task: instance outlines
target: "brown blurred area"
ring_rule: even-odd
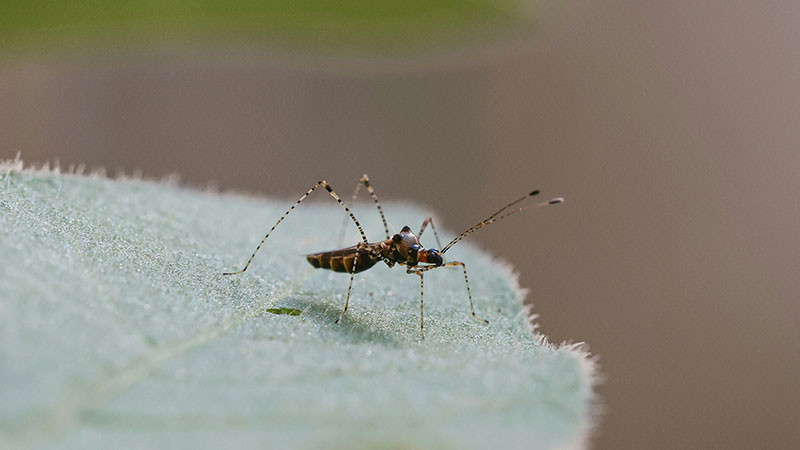
[[[419,60],[337,62],[247,52],[211,55],[200,52],[6,61],[0,67],[0,158],[12,158],[19,150],[27,162],[54,160],[131,171],[138,168],[152,178],[177,171],[188,184],[243,190],[288,198],[296,197],[318,179],[324,178],[348,196],[362,173],[368,173],[381,199],[417,201],[433,210],[441,227],[460,231],[532,187],[568,200],[562,207],[545,209],[487,228],[469,239],[517,267],[544,332],[554,341],[586,341],[597,355],[606,381],[598,388],[605,410],[593,439],[594,447],[604,449],[677,448],[798,448],[800,408],[800,280],[800,2],[668,2],[620,0],[608,2],[565,1],[530,42]]]

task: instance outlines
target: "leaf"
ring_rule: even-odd
[[[547,7],[550,2],[511,0],[477,0],[463,1],[441,0],[410,1],[378,0],[350,0],[342,3],[322,0],[261,1],[181,0],[153,0],[134,2],[99,0],[88,2],[32,2],[8,0],[0,3],[0,54],[76,48],[94,51],[98,49],[151,49],[155,47],[187,47],[196,51],[197,46],[228,51],[231,47],[297,50],[314,53],[346,53],[393,56],[415,54],[485,42],[498,37],[507,37],[528,32],[534,27],[538,11]]]
[[[137,447],[182,448],[208,447],[339,448],[558,448],[583,446],[592,416],[593,363],[579,346],[556,347],[532,332],[522,302],[523,295],[508,268],[463,242],[447,255],[466,262],[478,314],[490,320],[489,326],[472,319],[461,272],[437,269],[425,275],[425,342],[419,339],[419,278],[380,265],[356,277],[350,309],[341,324],[334,323],[342,308],[348,275],[313,269],[301,255],[333,247],[344,212],[333,202],[309,202],[296,209],[269,239],[245,274],[224,278],[221,272],[241,267],[265,232],[286,209],[288,202],[216,195],[134,180],[120,181],[26,170],[13,163],[0,167],[0,434],[0,447],[48,444],[74,448]],[[420,222],[427,214],[413,207],[391,204],[385,206],[395,228]],[[357,215],[375,240],[381,227],[377,213],[366,204],[354,206]]]

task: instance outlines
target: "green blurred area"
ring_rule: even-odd
[[[247,44],[283,48],[297,46],[315,50],[356,50],[390,54],[467,44],[520,29],[530,22],[530,4],[514,0],[408,0],[353,0],[337,1],[315,0],[226,1],[216,0],[145,0],[135,1],[0,1],[0,53],[38,52],[44,49],[130,47],[135,48],[176,45],[213,45]]]

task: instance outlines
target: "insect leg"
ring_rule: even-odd
[[[467,275],[465,264],[462,262],[457,261],[453,261],[441,266],[408,267],[407,272],[408,274],[415,273],[419,275],[423,272],[441,267],[454,267],[458,266],[462,267],[469,300],[470,303],[471,313],[474,318],[488,324],[489,322],[486,320],[481,318],[475,314],[474,307]]]
[[[432,217],[428,217],[423,223],[419,232],[417,235],[418,239],[422,237],[421,236],[424,231],[429,224],[432,228],[438,247],[436,248],[440,249],[442,248],[438,235],[438,234],[435,228]]]
[[[266,234],[260,242],[246,263],[243,269],[233,272],[227,272],[222,275],[233,275],[242,273],[246,271],[255,256],[271,233],[288,215],[296,207],[312,193],[315,189],[321,185],[325,187],[329,194],[344,208],[346,212],[356,225],[361,235],[364,244],[369,243],[362,227],[349,208],[344,203],[338,195],[334,192],[329,184],[324,179],[316,183],[287,210],[278,220]],[[354,264],[354,266],[357,262],[357,255]]]
[[[348,219],[348,215],[345,215],[340,230],[339,238],[337,242],[337,248],[343,247],[345,239],[346,231],[346,227]],[[351,198],[351,205],[356,202],[362,185],[363,184],[359,181],[356,186],[354,193]]]
[[[454,261],[446,264],[442,267],[450,267],[461,266],[463,270],[465,283],[466,285],[471,311],[472,316],[476,319],[484,322],[487,324],[489,323],[488,320],[483,319],[476,315],[474,309],[473,300],[471,294],[470,287],[468,281],[467,272],[464,262]]]
[[[371,196],[374,201],[382,220],[385,232],[386,238],[390,238],[387,222],[380,203],[375,192],[370,183],[367,174],[364,174],[359,181],[352,197],[351,204],[357,200],[362,184],[366,187]],[[338,245],[340,247],[344,245],[345,233],[345,229],[347,217],[345,217],[340,233]]]
[[[411,266],[406,269],[407,274],[417,274],[420,278],[420,331],[422,340],[425,340],[424,333],[424,272],[425,272],[436,267],[437,266],[427,266],[423,267],[417,266]]]
[[[355,273],[354,271],[351,275],[346,296],[346,300],[344,308],[339,318],[336,319],[335,323],[339,324],[339,322],[344,316],[348,309],[349,305],[349,299],[353,283]],[[354,262],[354,268],[357,261],[357,255]]]
[[[414,273],[420,277],[420,329],[421,339],[423,340],[425,339],[424,332],[424,279],[423,272],[426,270],[414,270],[410,268],[407,271],[407,273]]]
[[[358,249],[369,249],[366,245],[362,243],[358,243],[358,248],[354,257],[354,261],[352,267],[352,271],[350,279],[346,296],[346,300],[344,308],[342,312],[335,322],[337,325],[344,316],[348,309],[349,305],[349,299],[351,292],[356,269],[358,261]]]
[[[421,337],[424,341],[424,298],[423,300],[424,292],[424,280],[423,275],[421,272],[417,274],[420,276],[420,329]]]

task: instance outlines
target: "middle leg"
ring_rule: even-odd
[[[387,222],[380,203],[374,190],[371,185],[367,174],[364,174],[359,181],[351,199],[351,206],[357,200],[362,184],[366,187],[372,198],[379,212],[385,231],[386,239],[390,238]],[[346,226],[347,218],[346,216],[339,236],[338,247],[342,247],[344,245]]]
[[[350,279],[346,296],[346,300],[343,311],[342,312],[339,317],[339,319],[338,317],[335,322],[337,325],[344,316],[348,309],[349,305],[349,300],[355,274],[355,272],[354,271],[351,275]]]
[[[346,301],[342,312],[335,322],[337,325],[344,316],[348,309],[349,305],[349,300],[351,292],[357,265],[358,261],[358,250],[363,249],[368,249],[367,244],[359,243],[354,259],[351,271],[350,270],[351,275],[346,296]]]

